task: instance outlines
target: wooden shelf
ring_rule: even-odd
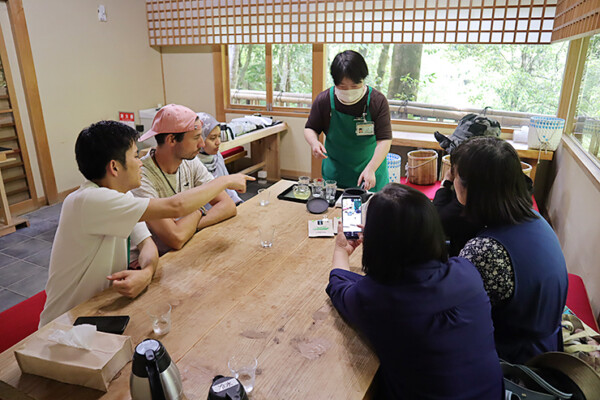
[[[2,100],[9,99],[9,98],[8,94],[4,94],[6,95],[0,95],[0,100]]]
[[[0,110],[0,114],[4,114],[11,113],[14,111],[11,109],[3,109],[5,110]]]
[[[19,161],[19,162],[8,163],[0,166],[1,169],[8,169],[12,168],[19,167],[23,166],[23,162]]]
[[[15,126],[15,123],[13,122],[9,122],[11,123],[0,123],[0,128],[13,127]]]
[[[6,192],[7,197],[8,196],[11,196],[20,193],[25,192],[29,192],[29,189],[26,185],[25,187],[14,189]]]
[[[4,182],[7,183],[16,181],[21,180],[26,180],[26,175],[24,174],[20,174],[22,175],[19,175],[7,178],[4,178]]]
[[[437,150],[442,150],[433,134],[410,132],[393,131],[392,145],[408,147],[425,148]],[[540,155],[540,150],[528,149],[528,144],[518,143],[511,140],[507,140],[515,149],[521,158],[536,159],[539,157],[542,160],[552,160],[554,152],[550,151],[544,152],[543,150]]]
[[[13,141],[17,141],[17,136],[9,136],[11,137],[0,138],[0,143],[5,142]]]

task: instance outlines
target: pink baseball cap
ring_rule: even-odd
[[[181,105],[169,104],[159,110],[153,119],[152,128],[141,136],[138,141],[144,141],[159,134],[166,133],[182,133],[202,128],[202,121],[197,119],[197,114],[187,107]]]

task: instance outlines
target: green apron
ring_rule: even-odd
[[[375,135],[363,136],[357,136],[355,117],[340,112],[335,109],[334,94],[334,87],[330,87],[330,93],[331,111],[330,124],[325,141],[325,146],[328,158],[324,159],[322,163],[322,177],[327,180],[331,179],[337,181],[337,186],[343,188],[356,187],[359,176],[372,158],[377,144]],[[386,159],[384,160],[375,172],[376,186],[370,191],[378,191],[389,182]],[[368,87],[368,92],[366,121],[372,121],[369,107],[372,88]]]

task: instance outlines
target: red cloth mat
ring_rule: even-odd
[[[42,312],[46,299],[46,292],[42,291],[30,298],[0,313],[0,352],[3,352],[34,332],[38,330],[38,326],[40,318],[40,313]]]
[[[400,183],[409,186],[418,190],[424,193],[428,198],[432,200],[434,197],[436,192],[439,188],[441,184],[440,180],[431,185],[418,185],[410,183],[408,181],[406,177],[402,177]]]
[[[419,185],[413,184],[408,182],[406,177],[402,177],[400,183],[414,188],[420,191],[426,195],[429,199],[433,200],[436,192],[440,187],[441,183],[442,182],[438,181],[431,185]],[[534,210],[539,211],[537,204],[534,197],[532,195],[533,206]]]
[[[566,305],[580,319],[597,332],[600,331],[589,302],[589,298],[583,281],[581,277],[577,275],[569,273],[568,275],[569,283]]]

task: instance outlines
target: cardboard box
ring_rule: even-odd
[[[15,357],[22,372],[41,376],[62,382],[79,385],[107,392],[109,384],[116,374],[133,358],[133,345],[130,337],[99,332],[95,331],[90,350],[73,347],[49,341],[48,336],[56,329],[67,331],[74,327],[57,323],[54,323],[34,334],[20,347],[15,352]]]

